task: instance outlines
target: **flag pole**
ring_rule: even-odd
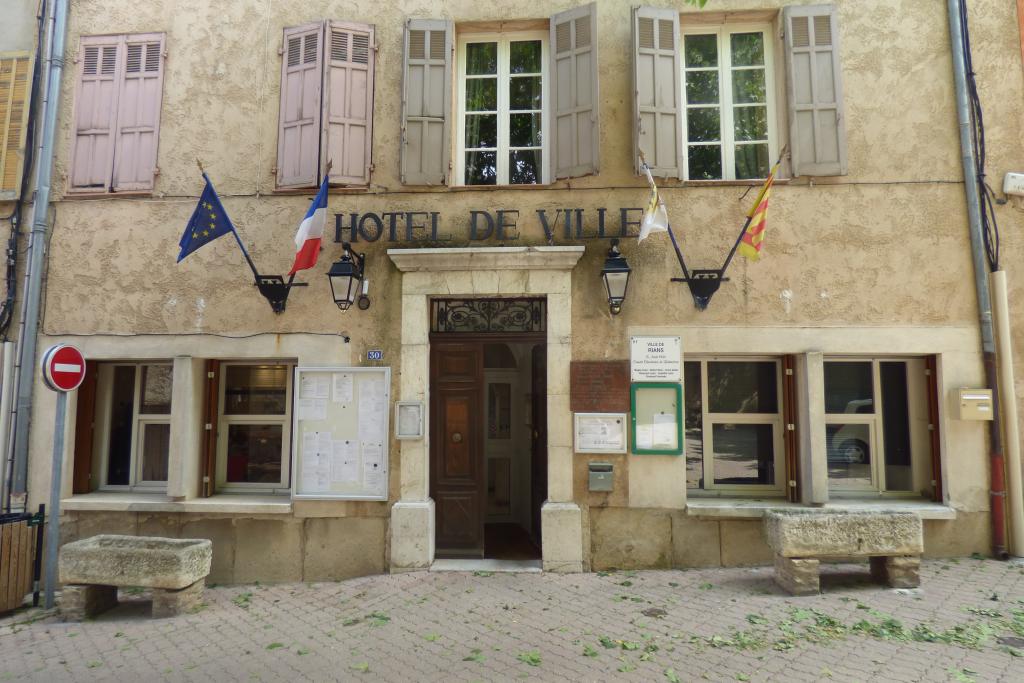
[[[756,205],[753,210],[748,214],[746,220],[727,257],[720,271],[723,275],[729,266],[755,213],[756,213]],[[775,167],[779,166],[788,146],[784,146],[780,152]]]
[[[683,256],[675,237],[670,222],[666,227],[669,234],[679,263],[683,272],[684,279],[688,280],[690,275]],[[647,176],[651,185],[654,184],[651,176],[649,167],[646,163],[644,152],[641,148],[638,152],[642,168]],[[658,197],[659,203],[664,205],[659,193]]]
[[[247,250],[242,242],[232,221],[228,217],[228,221],[231,226],[231,230],[254,276],[255,281],[258,282],[260,277],[258,271]],[[212,182],[209,178],[200,159],[196,158],[197,165],[206,183],[213,188]],[[219,197],[214,188],[214,192],[219,202]]]

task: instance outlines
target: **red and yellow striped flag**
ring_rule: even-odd
[[[760,191],[756,200],[748,215],[750,219],[747,228],[742,236],[738,249],[738,253],[750,260],[757,261],[761,252],[766,226],[768,202],[776,173],[779,167],[778,162],[773,168]]]

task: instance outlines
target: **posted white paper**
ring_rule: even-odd
[[[353,375],[350,373],[333,373],[333,401],[336,403],[347,403],[353,401]]]
[[[675,448],[678,446],[677,442],[678,432],[676,417],[674,413],[655,413],[653,416],[653,443],[655,448]]]
[[[359,469],[360,462],[356,442],[347,440],[333,440],[331,467],[331,478],[332,482],[347,484],[358,483],[360,474]]]
[[[359,383],[358,422],[358,433],[360,441],[367,442],[373,442],[382,441],[385,437],[385,423],[387,412],[384,383],[383,379],[372,378]]]
[[[326,410],[327,402],[326,398],[300,398],[298,402],[299,406],[299,412],[298,419],[303,420],[325,420],[327,414]]]
[[[638,424],[636,428],[636,445],[638,449],[652,449],[654,441],[653,425],[642,424]]]
[[[303,375],[300,384],[300,399],[325,399],[329,398],[330,386],[330,378],[324,375]]]

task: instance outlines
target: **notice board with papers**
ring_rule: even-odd
[[[297,367],[295,371],[292,440],[292,496],[298,499],[383,500],[388,499],[388,452],[390,401],[390,367]]]

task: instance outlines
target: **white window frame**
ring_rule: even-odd
[[[686,76],[687,71],[718,71],[720,121],[721,131],[722,177],[717,179],[692,179],[698,182],[709,182],[757,180],[757,179],[736,179],[734,148],[736,144],[734,127],[733,106],[746,106],[733,104],[731,50],[729,37],[734,33],[763,33],[766,100],[769,170],[778,157],[779,145],[779,134],[777,114],[778,105],[775,78],[775,30],[771,23],[737,24],[729,23],[715,26],[698,24],[680,27],[680,44],[678,50],[682,111],[682,163],[684,180],[692,180],[689,176],[688,152],[691,146],[707,146],[701,143],[691,145],[688,138],[688,113],[691,108],[711,108],[711,105],[687,105]],[[685,38],[692,35],[717,35],[718,67],[687,68],[685,60]],[[738,67],[738,69],[753,69],[761,67]],[[760,142],[747,144],[764,144]]]
[[[916,479],[916,470],[922,467],[921,458],[928,458],[926,465],[930,468],[930,452],[925,454],[924,449],[930,450],[930,443],[923,443],[915,437],[913,425],[915,414],[927,414],[927,405],[921,406],[915,398],[911,382],[924,381],[912,374],[913,364],[919,363],[923,366],[924,358],[911,357],[825,356],[823,360],[825,364],[836,362],[870,363],[872,372],[872,397],[874,412],[870,414],[862,413],[825,413],[826,445],[826,476],[830,495],[838,497],[854,497],[875,496],[895,498],[922,498],[916,490],[886,490],[884,425],[880,367],[882,362],[901,362],[905,364],[907,375],[908,426],[911,449],[911,482]],[[835,424],[869,424],[871,464],[871,484],[835,484],[827,474],[828,460],[827,426]],[[822,386],[823,394],[827,403],[826,387]]]
[[[216,492],[221,493],[262,493],[290,495],[291,481],[291,448],[293,381],[295,362],[272,359],[267,360],[226,361],[220,364],[220,378],[218,390],[218,413],[216,461]],[[277,483],[227,482],[227,446],[229,429],[232,424],[282,425],[281,478]],[[225,405],[227,374],[227,369],[232,366],[257,366],[260,365],[277,365],[285,367],[286,380],[285,413],[278,415],[262,415],[258,414],[230,415],[225,414]]]
[[[684,362],[699,362],[701,381],[702,461],[704,486],[687,489],[688,494],[696,497],[721,495],[736,496],[746,495],[765,496],[784,496],[787,482],[785,460],[784,438],[783,387],[782,358],[770,356],[693,356],[684,358]],[[716,484],[714,473],[713,428],[715,424],[769,424],[772,428],[773,460],[775,485],[754,485]],[[709,411],[708,362],[773,362],[776,369],[776,413],[713,413]],[[684,389],[684,417],[686,412]]]
[[[137,362],[106,362],[99,364],[98,369],[95,419],[97,424],[94,440],[94,447],[100,453],[99,464],[99,491],[110,491],[164,492],[167,488],[167,481],[141,481],[144,440],[144,424],[171,424],[171,414],[141,414],[142,370],[144,366],[164,366],[171,369],[173,383],[173,365],[172,361],[154,360]],[[110,421],[112,410],[113,382],[116,367],[131,367],[135,368],[129,485],[107,484],[107,478],[109,469]],[[168,467],[170,463],[170,453],[168,453]]]
[[[455,174],[452,179],[453,186],[478,187],[491,187],[510,186],[508,155],[511,150],[509,124],[510,115],[508,85],[512,81],[509,66],[510,42],[537,40],[541,42],[542,116],[541,143],[542,161],[540,182],[533,184],[515,184],[511,187],[524,187],[544,185],[551,183],[551,152],[550,148],[551,112],[548,31],[524,31],[520,32],[504,32],[459,34],[457,41],[457,105],[455,151]],[[497,114],[497,177],[495,185],[468,185],[465,181],[466,153],[465,136],[466,104],[465,99],[466,81],[475,77],[466,75],[466,47],[468,43],[497,42],[497,110],[489,113]],[[531,113],[526,110],[517,110],[516,113]]]

